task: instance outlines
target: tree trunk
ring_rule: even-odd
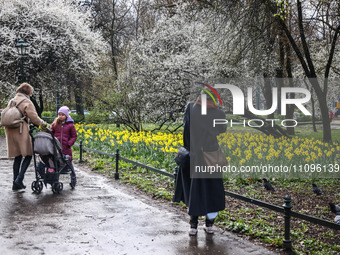
[[[84,113],[83,99],[82,92],[82,84],[79,80],[75,80],[76,88],[75,86],[74,93],[75,97],[76,107],[77,114],[82,116],[82,120],[86,119],[85,118]]]
[[[44,109],[43,98],[42,91],[40,88],[39,97],[39,105],[35,97],[30,97],[31,100],[36,109],[38,115],[40,118]]]
[[[41,114],[44,110],[44,106],[43,99],[42,90],[40,90],[39,95],[39,100],[40,104]]]
[[[311,94],[311,98],[312,110],[312,115],[313,131],[316,132],[317,132],[316,124],[315,109],[315,102],[313,96],[313,89],[311,86],[310,88],[307,82],[305,82],[305,84],[308,90],[310,90]]]
[[[266,103],[266,109],[270,109],[273,103],[272,96],[272,83],[270,79],[266,78],[266,75],[264,75],[264,87],[263,91]],[[268,115],[268,119],[274,119],[274,113]]]
[[[289,81],[290,87],[294,87],[292,70],[291,63],[291,59],[290,61],[291,56],[291,52],[289,44],[287,40],[285,40],[285,44],[286,62],[286,70]],[[295,108],[294,105],[288,105],[287,108],[287,113],[286,118],[289,119],[294,119],[294,112]],[[295,124],[294,123],[293,121],[289,121],[286,123],[290,126],[288,127],[287,128],[287,133],[290,135],[294,135],[295,133],[295,128],[291,126]],[[292,97],[290,98],[295,98],[295,94],[294,93],[290,95]]]
[[[30,97],[30,98],[32,102],[35,107],[36,110],[39,117],[41,117],[42,111],[42,110],[38,104],[35,98],[34,97]]]
[[[110,32],[110,38],[111,54],[111,58],[113,69],[113,76],[115,80],[118,78],[118,71],[116,57],[115,40],[114,42],[115,32],[115,27],[116,15],[115,11],[116,3],[115,1],[112,1],[112,18]]]
[[[315,104],[313,96],[313,93],[311,97],[312,109],[312,115],[313,131],[316,132],[317,132],[316,124],[315,109]]]
[[[294,119],[294,109],[295,105],[287,105],[286,118],[287,119]],[[295,125],[294,124],[294,122],[292,121],[287,121],[287,125],[290,127],[287,127],[287,133],[290,135],[294,135],[295,133],[295,128],[291,126]],[[290,98],[295,98],[295,94],[293,93],[291,93],[290,96]]]
[[[323,140],[326,142],[332,142],[331,130],[330,126],[330,122],[328,109],[327,102],[326,94],[321,90],[319,82],[318,83],[317,79],[310,79],[310,81],[316,93],[318,99],[321,112],[323,127]]]

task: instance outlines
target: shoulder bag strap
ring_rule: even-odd
[[[26,101],[26,98],[23,99],[17,104],[16,105],[17,108],[22,115],[23,116],[25,116],[18,107],[25,99]]]

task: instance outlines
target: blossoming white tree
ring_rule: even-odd
[[[254,52],[248,51],[243,53],[243,61],[239,60],[243,48],[242,44],[247,38],[240,39],[238,35],[237,26],[225,18],[224,14],[220,14],[207,9],[193,12],[189,10],[190,6],[184,5],[176,10],[176,14],[159,20],[157,26],[151,31],[132,43],[127,57],[125,69],[118,82],[117,91],[120,84],[124,84],[126,91],[129,87],[129,97],[135,105],[138,101],[141,105],[139,112],[141,119],[148,119],[153,122],[163,123],[170,119],[176,119],[176,114],[183,113],[184,107],[188,100],[199,95],[199,89],[192,84],[196,81],[207,81],[218,78],[243,77],[250,77],[262,68],[269,72],[273,73],[277,64],[275,58],[270,54],[263,53],[257,57],[260,63],[254,72]],[[260,47],[262,42],[258,41]]]
[[[7,95],[13,93],[13,87],[18,84],[19,58],[15,46],[19,38],[22,38],[25,42],[29,44],[27,57],[25,55],[25,72],[26,80],[31,83],[36,89],[42,93],[47,94],[54,90],[56,86],[60,87],[62,92],[66,85],[67,79],[71,75],[77,80],[81,76],[90,76],[96,72],[96,67],[103,53],[106,51],[107,47],[103,41],[100,33],[93,31],[89,28],[90,23],[88,14],[79,12],[76,7],[71,1],[63,0],[0,0],[0,72],[1,90]]]
[[[308,5],[309,1],[297,1],[297,5],[289,4],[293,1],[259,1],[240,1],[212,2],[204,1],[209,7],[191,8],[178,8],[168,17],[158,23],[155,29],[133,44],[126,63],[126,70],[131,88],[130,96],[134,102],[144,100],[142,104],[147,113],[152,110],[160,113],[165,112],[170,108],[175,110],[182,109],[190,91],[188,88],[191,81],[233,76],[250,77],[264,76],[271,77],[286,77],[290,78],[301,77],[314,78],[324,76],[323,85],[315,79],[310,80],[317,97],[323,121],[324,140],[330,141],[331,137],[327,103],[328,91],[331,87],[327,81],[336,71],[334,59],[338,56],[337,44],[340,27],[334,11],[339,3],[333,0],[329,6],[323,1],[315,1],[316,5]],[[319,31],[313,31],[313,27],[319,27],[323,25],[326,27],[324,35]],[[327,8],[328,16],[320,13],[320,6]],[[292,119],[294,110],[291,106],[289,113]],[[323,45],[321,51],[312,45]],[[313,16],[303,15],[303,13],[318,14]],[[281,9],[284,2],[290,3]],[[289,12],[290,18],[286,16]]]

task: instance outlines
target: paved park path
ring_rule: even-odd
[[[0,254],[9,255],[77,254],[82,255],[141,254],[156,255],[177,254],[211,254],[260,255],[278,254],[241,238],[234,234],[217,230],[213,236],[205,234],[201,224],[197,237],[188,237],[188,216],[177,206],[152,199],[136,191],[132,188],[101,175],[93,173],[82,166],[75,164],[75,168],[78,180],[78,184],[75,190],[71,190],[69,184],[69,176],[61,175],[61,180],[64,184],[64,190],[58,195],[52,193],[50,185],[39,194],[31,192],[30,185],[34,178],[33,160],[25,178],[26,190],[20,192],[11,190],[12,182],[12,161],[6,158],[6,145],[4,137],[0,136],[0,187],[1,191],[0,202]]]

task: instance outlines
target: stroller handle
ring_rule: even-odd
[[[34,130],[38,129],[38,127],[32,124],[30,124],[29,127],[29,132],[32,136]],[[52,134],[52,130],[50,128],[46,127],[45,128],[41,128],[41,131],[51,134]]]
[[[43,128],[42,131],[45,131],[46,133],[46,131],[51,134],[52,134],[52,130],[50,128],[46,127],[47,128]]]

